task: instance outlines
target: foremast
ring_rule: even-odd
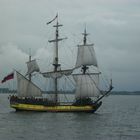
[[[86,27],[83,34],[82,32],[83,37],[84,35],[83,40],[83,46],[92,45],[94,44],[87,44],[87,36],[89,35],[86,31]],[[83,73],[84,75],[89,68],[87,65],[83,65],[82,68]]]
[[[78,75],[75,75],[75,78],[74,78],[77,84],[76,91],[76,98],[79,103],[79,101],[81,102],[84,98],[84,103],[85,101],[88,102],[85,99],[92,97],[96,97],[97,99],[95,103],[99,102],[102,98],[108,94],[113,88],[112,83],[112,79],[110,85],[109,90],[105,92],[105,93],[101,95],[101,91],[98,87],[99,83],[99,76],[101,73],[99,72],[98,65],[94,49],[93,44],[87,44],[87,37],[88,35],[85,27],[84,33],[81,34],[85,37],[83,37],[83,43],[82,45],[78,45],[78,51],[76,64],[76,68],[81,68],[82,73]],[[88,70],[90,66],[94,66],[96,72],[92,73],[90,71],[86,71]],[[93,76],[95,77],[92,77]]]
[[[51,42],[55,43],[55,53],[54,51],[55,55],[53,64],[54,68],[54,73],[57,73],[58,72],[58,68],[62,67],[61,66],[61,64],[59,64],[58,51],[59,41],[61,41],[67,38],[59,38],[59,27],[62,27],[64,25],[60,24],[59,25],[58,18],[58,14],[56,17],[57,23],[56,21],[56,25],[52,26],[56,28],[55,33],[55,39],[53,40],[49,40],[50,43],[53,43]],[[58,77],[55,77],[54,80],[54,84],[55,88],[54,86],[55,90],[55,100],[54,98],[55,103],[58,103]]]
[[[83,43],[80,45],[78,45],[77,59],[75,67],[76,69],[80,68],[81,70],[81,74],[74,75],[74,78],[77,86],[76,87],[75,95],[76,99],[77,100],[81,100],[86,99],[90,97],[95,97],[99,96],[100,92],[98,87],[99,81],[99,76],[100,72],[98,72],[98,66],[94,49],[93,44],[88,44],[87,41],[87,37],[88,35],[85,27],[84,33],[82,33],[83,37]],[[92,71],[87,69],[92,68],[92,65],[96,70],[92,73],[90,72]]]
[[[29,77],[29,81],[31,81],[32,75],[30,72],[28,76]],[[31,53],[29,56],[29,63],[31,63]]]

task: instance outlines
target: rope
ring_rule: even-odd
[[[89,76],[93,82],[95,86],[102,95],[102,93],[101,91],[94,80],[88,72],[88,74]]]

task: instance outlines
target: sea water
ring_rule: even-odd
[[[140,140],[140,96],[130,95],[111,95],[108,97],[103,99],[103,103],[99,110],[95,113],[63,113],[31,112],[15,112],[15,110],[9,107],[9,102],[7,98],[9,96],[6,94],[0,94],[0,140]]]

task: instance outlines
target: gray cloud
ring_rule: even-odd
[[[9,44],[1,46],[0,51],[1,51],[0,58],[0,69],[1,77],[0,75],[1,79],[4,74],[6,75],[9,72],[13,71],[14,69],[21,70],[25,70],[25,62],[26,62],[28,57],[27,57],[28,55],[22,51],[15,45],[9,43]]]
[[[69,1],[63,0],[42,0],[38,1],[32,0],[0,0],[0,59],[1,75],[5,75],[10,69],[15,68],[21,67],[22,70],[27,59],[28,61],[28,56],[29,48],[31,48],[34,56],[38,59],[39,64],[43,71],[49,67],[50,63],[49,56],[52,56],[52,49],[50,45],[47,41],[48,39],[52,39],[53,35],[51,26],[46,26],[46,22],[52,19],[58,11],[60,17],[60,22],[64,24],[61,34],[68,37],[68,40],[64,42],[64,45],[62,45],[62,58],[60,58],[60,61],[66,64],[68,63],[61,60],[65,55],[73,58],[76,57],[76,53],[74,50],[77,44],[81,42],[81,33],[86,24],[89,34],[90,32],[89,41],[95,43],[95,48],[98,60],[102,70],[106,72],[112,73],[114,82],[115,90],[140,90],[139,86],[140,80],[140,68],[139,64],[140,56],[139,54],[140,50],[139,44],[140,46],[140,8],[139,10],[140,2],[137,0],[105,0],[83,0],[81,3],[81,0],[73,0]],[[74,59],[71,59],[69,64],[74,65]],[[6,45],[10,42],[16,45]],[[70,50],[70,54],[68,51],[67,46]],[[14,58],[15,54],[17,59]],[[42,59],[45,62],[41,62]]]

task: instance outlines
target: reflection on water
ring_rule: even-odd
[[[9,107],[9,103],[6,95],[0,95],[0,140],[45,140],[43,139],[52,140],[94,140],[92,139],[99,140],[140,140],[140,117],[139,119],[140,113],[140,96],[126,95],[127,96],[121,95],[116,95],[107,97],[109,98],[104,98],[102,107],[94,114],[88,113],[63,113],[29,112],[16,112]]]

